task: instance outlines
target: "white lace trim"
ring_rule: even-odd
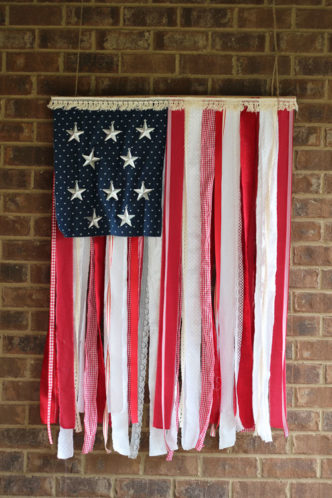
[[[250,98],[246,97],[209,97],[205,96],[199,97],[186,96],[182,97],[150,97],[145,97],[52,97],[48,107],[51,109],[60,109],[69,110],[73,108],[83,110],[145,110],[152,109],[156,111],[165,109],[178,110],[184,109],[192,106],[219,111],[226,109],[242,110],[246,109],[251,112],[258,112],[262,109],[275,108],[278,110],[298,110],[297,102],[295,97],[254,97]]]

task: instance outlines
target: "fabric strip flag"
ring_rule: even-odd
[[[52,216],[50,314],[40,386],[40,413],[52,444],[51,424],[59,423],[58,457],[64,459],[74,455],[74,433],[84,430],[83,454],[91,452],[101,422],[106,452],[114,451],[132,458],[138,455],[142,428],[145,386],[147,381],[149,397],[149,452],[151,456],[166,454],[169,461],[179,444],[186,450],[203,448],[209,426],[213,435],[219,427],[219,449],[234,446],[237,431],[254,430],[265,442],[273,439],[273,428],[283,429],[288,435],[286,401],[285,361],[290,235],[293,112],[297,107],[295,98],[187,97],[77,98],[53,97],[49,105],[54,113],[54,187]]]

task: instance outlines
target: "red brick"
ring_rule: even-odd
[[[50,236],[51,234],[51,218],[50,216],[46,216],[44,217],[39,217],[35,219],[34,218],[33,233],[36,236]]]
[[[0,310],[0,330],[26,330],[28,325],[28,317],[27,313],[22,311]]]
[[[27,472],[32,473],[43,473],[54,474],[60,473],[67,474],[65,473],[75,474],[80,473],[82,467],[81,463],[81,459],[78,455],[68,460],[63,460],[57,459],[55,453],[48,452],[28,452],[27,459]]]
[[[4,211],[10,213],[49,213],[51,209],[51,194],[47,193],[9,193],[4,195]]]
[[[21,30],[9,29],[2,29],[0,32],[0,48],[5,49],[30,49],[34,47],[35,41],[35,35],[34,30],[25,30],[19,29]]]
[[[31,331],[46,331],[48,328],[48,320],[49,316],[48,315],[48,311],[32,311],[31,314]]]
[[[134,460],[130,460],[126,457],[114,453],[105,458],[105,454],[99,455],[88,455],[86,460],[85,469],[87,474],[105,475],[114,474],[139,474],[140,468],[140,457]]]
[[[321,275],[321,288],[324,289],[331,289],[332,287],[332,271],[330,270],[322,270]]]
[[[332,265],[332,248],[328,246],[298,246],[294,248],[294,264],[313,265]]]
[[[304,123],[327,123],[331,122],[332,116],[332,105],[328,103],[303,103],[299,108],[297,115],[297,121]],[[315,164],[319,165],[320,163],[324,163],[329,164],[329,166],[323,166],[323,168],[303,168],[306,169],[330,169],[330,164],[331,151],[324,151],[317,150],[313,151],[300,151],[302,155],[307,153],[311,160],[315,158],[311,157],[314,151],[317,155],[317,160]]]
[[[117,73],[119,65],[118,56],[113,54],[93,53],[81,53],[79,61],[79,72],[108,73]],[[77,54],[65,54],[64,59],[64,72],[76,72],[77,64]]]
[[[332,494],[332,483],[328,483],[324,482],[321,483],[317,482],[299,482],[295,483],[291,483],[290,491],[292,498],[311,498],[315,497],[320,498],[330,498]]]
[[[257,477],[257,462],[256,458],[243,458],[235,456],[231,457],[227,457],[226,455],[219,455],[216,457],[203,457],[202,462],[202,474],[205,477]]]
[[[332,216],[332,204],[329,199],[319,198],[321,199],[310,199],[307,198],[303,199],[295,199],[293,203],[293,211],[295,216],[306,217],[315,217],[319,218]]]
[[[164,457],[155,457],[146,459],[144,469],[144,475],[148,475],[155,476],[153,475],[172,476],[194,476],[198,474],[198,463],[196,455],[185,455],[175,454],[173,458],[172,462],[167,462]]]
[[[299,341],[297,349],[297,358],[301,360],[320,360],[318,361],[330,360],[332,356],[332,342],[327,340],[319,340],[315,339],[314,341]]]
[[[42,354],[44,350],[45,341],[45,337],[42,335],[34,335],[30,335],[12,336],[13,335],[4,336],[3,341],[3,349],[5,353],[12,354]]]
[[[60,96],[65,95],[70,95],[74,93],[75,89],[75,84],[76,80],[75,76],[66,76],[62,74],[61,75],[51,76],[52,75],[42,76],[38,76],[37,81],[37,91],[38,95],[55,95]],[[91,92],[91,80],[90,76],[81,76],[78,80],[78,91],[79,95],[89,95]]]
[[[46,495],[51,496],[53,485],[52,487],[53,481],[51,477],[45,477],[14,475],[10,476],[0,476],[0,493],[4,496],[6,495],[9,496],[23,495],[28,496],[44,496]]]
[[[154,49],[159,50],[185,51],[206,50],[208,46],[208,34],[200,31],[157,31],[154,35]]]
[[[233,498],[256,497],[264,497],[269,496],[269,498],[280,498],[286,496],[286,489],[287,483],[275,480],[273,481],[264,481],[261,480],[257,481],[247,481],[249,482],[241,481],[237,481],[233,483]]]
[[[322,425],[323,431],[326,431],[331,432],[332,430],[332,412],[330,411],[325,411],[327,412],[323,412],[323,421]]]
[[[39,146],[5,146],[5,164],[11,165],[24,166],[39,166],[52,165],[53,159],[53,150],[51,147]]]
[[[42,49],[70,49],[77,50],[78,46],[79,38],[79,31],[72,29],[40,29],[38,33],[38,47]],[[80,44],[82,50],[87,50],[92,48],[92,32],[83,29],[81,33],[81,37]]]
[[[137,55],[131,54],[122,55],[122,72],[125,73],[137,72],[150,74],[153,73],[173,73],[175,70],[175,56],[166,54],[144,54],[146,55],[138,54]]]
[[[116,496],[119,498],[126,498],[130,496],[137,498],[144,498],[148,496],[155,496],[159,498],[169,498],[171,495],[171,481],[163,479],[133,479],[135,478],[127,479],[117,479],[115,484],[116,492]]]
[[[285,96],[290,95],[296,95],[298,99],[320,99],[325,97],[325,82],[319,79],[315,80],[300,79],[296,79],[281,79],[279,83],[280,87],[280,94]],[[302,108],[304,104],[301,103],[300,109],[300,113],[302,113]],[[297,122],[299,119],[299,112],[296,116]]]
[[[283,32],[278,34],[277,41],[278,45],[278,49],[283,52],[316,53],[321,53],[324,49],[324,33],[306,32],[297,32]],[[273,42],[271,36],[271,43],[270,41],[271,50],[273,50]]]
[[[180,60],[180,70],[181,74],[199,74],[203,75],[212,74],[232,74],[232,55],[193,55],[181,55]]]
[[[266,28],[273,28],[273,18],[271,8],[239,8],[238,17],[238,26],[241,28],[253,28],[257,29]],[[286,29],[291,27],[291,10],[287,8],[286,9],[276,9],[277,25],[279,29]]]
[[[156,8],[152,7],[145,7],[125,7],[123,12],[124,26],[144,26],[151,27],[149,26],[162,27],[169,27],[176,26],[176,9],[171,7],[160,7]]]
[[[96,38],[96,46],[97,50],[142,50],[150,48],[152,35],[150,31],[135,31],[127,30],[107,31],[99,30],[95,32]],[[159,35],[158,31],[155,35]]]
[[[332,336],[332,317],[324,317],[323,320],[323,327],[322,329],[323,335],[328,336]]]
[[[318,288],[318,278],[319,274],[318,270],[308,269],[291,269],[290,272],[290,283],[289,281],[290,288]]]
[[[85,6],[83,10],[83,14],[82,23],[83,26],[115,26],[119,24],[119,7],[105,7],[89,6]],[[70,7],[68,6],[66,10],[66,25],[80,25],[80,7]]]
[[[29,414],[28,418],[28,422],[29,426],[41,426],[43,427],[44,431],[46,427],[41,425],[40,411],[40,407],[37,405],[29,405],[28,410],[28,414]],[[76,436],[75,438],[75,443],[76,441]]]
[[[56,478],[56,495],[63,497],[77,497],[75,496],[86,497],[96,496],[101,497],[109,497],[112,489],[112,482],[111,478],[99,477],[78,477],[64,476],[60,478]]]
[[[29,364],[30,362],[29,371],[29,375],[28,377],[32,379],[36,379],[40,380],[41,374],[43,358],[31,358]]]
[[[292,221],[292,240],[295,242],[307,242],[316,241],[321,239],[321,229],[320,224],[313,221]]]
[[[7,263],[3,262],[4,263],[0,263],[0,281],[8,283],[21,283],[27,281],[28,265]],[[0,218],[0,224],[1,222],[1,216]]]
[[[212,78],[212,93],[216,95],[245,95],[260,96],[265,94],[267,90],[267,86],[266,79],[247,78],[243,79],[229,78]]]
[[[265,443],[257,436],[255,436],[251,433],[238,433],[237,438],[236,445],[230,449],[230,452],[238,454],[242,453],[251,455],[256,454],[277,454],[286,452],[286,448],[287,442],[283,434],[279,433],[273,434],[273,442],[269,443]],[[218,438],[210,438],[215,441]]]
[[[264,458],[262,461],[262,477],[275,478],[279,479],[282,478],[305,478],[316,477],[317,473],[317,461],[313,459],[299,458]]]
[[[295,390],[296,402],[296,406],[300,407],[321,408],[330,408],[332,403],[332,387],[325,387],[297,387]]]
[[[48,291],[43,288],[14,287],[4,287],[2,295],[3,303],[4,307],[31,307],[47,307],[49,300]]]
[[[316,434],[313,435],[309,434],[304,435],[294,435],[293,440],[293,449],[294,453],[301,454],[314,454],[319,455],[330,454],[332,449],[332,435],[328,435]]]
[[[322,370],[322,366],[307,364],[287,363],[287,382],[290,384],[319,384],[321,376]],[[307,358],[303,358],[303,355],[298,352],[298,359],[309,359]],[[300,348],[302,341],[298,345],[298,349]]]
[[[330,29],[332,22],[332,11],[325,9],[296,9],[296,28],[305,28],[309,29],[316,30]]]
[[[332,128],[326,128],[325,133],[325,145],[328,147],[332,147]]]
[[[43,6],[39,5],[34,6],[30,5],[25,6],[21,5],[11,5],[9,11],[9,23],[12,25],[21,25],[25,26],[34,25],[40,26],[45,25],[60,25],[62,16],[61,7],[55,6]]]
[[[197,94],[203,94],[207,93],[208,87],[208,78],[193,78],[187,77],[173,78],[159,78],[155,77],[153,81],[153,89],[156,94],[176,95],[183,94],[188,94],[192,95]]]
[[[268,55],[262,55],[258,58],[256,54],[252,56],[236,56],[235,70],[237,75],[250,75],[254,74],[259,75],[266,75],[270,76],[272,73],[275,61],[274,56]],[[278,64],[279,70],[279,75],[286,75],[290,74],[290,58],[286,56],[280,56]]]
[[[143,77],[129,76],[131,77],[120,77],[115,75],[111,78],[107,77],[96,77],[96,91],[99,96],[108,95],[106,96],[115,95],[137,95],[148,94],[150,90],[150,80],[149,76]]]
[[[323,237],[325,241],[332,241],[332,223],[326,223],[328,222],[324,223],[324,237]]]
[[[211,46],[212,50],[236,52],[265,52],[265,33],[235,32],[216,32],[212,33]]]
[[[324,192],[328,194],[332,193],[332,174],[326,174],[324,180]]]
[[[59,72],[59,54],[55,53],[51,53],[21,52],[11,52],[7,53],[6,66],[7,71],[14,72]]]
[[[6,406],[2,404],[0,411],[0,425],[23,425],[25,422],[25,416],[26,410],[25,406],[21,405],[15,405],[11,404]],[[1,441],[1,446],[5,447],[7,445],[3,445],[3,441]],[[12,450],[14,446],[9,446]],[[0,431],[1,433],[1,428]],[[12,430],[14,429],[9,429]]]
[[[288,410],[287,417],[287,421],[290,431],[319,431],[320,416],[319,412],[315,411],[305,410]]]
[[[324,458],[322,461],[322,465],[321,474],[322,478],[330,479],[331,481],[332,477],[332,458]]]
[[[10,452],[0,451],[0,471],[5,472],[23,472],[24,456],[23,452],[19,452],[15,451]]]
[[[2,215],[4,216],[0,216],[0,235],[21,235],[19,236],[29,235],[30,231],[30,219],[27,217],[12,216],[8,216]]]
[[[51,111],[47,107],[48,100],[40,99],[13,98],[15,99],[7,99],[5,103],[5,115],[10,118],[20,118],[24,119],[27,118],[40,119],[51,118]]]
[[[0,75],[0,95],[23,95],[30,94],[32,89],[32,80],[30,76],[14,75],[9,75]]]
[[[223,481],[213,481],[191,480],[180,480],[175,482],[175,498],[192,498],[196,497],[213,498],[228,498],[229,494],[229,486],[227,482]]]
[[[0,378],[18,378],[27,376],[27,365],[28,367],[27,359],[19,358],[5,357],[1,357],[0,368]]]
[[[33,187],[35,189],[47,190],[51,191],[52,189],[52,183],[54,171],[52,167],[48,169],[42,169],[34,170],[34,174]]]
[[[39,401],[39,393],[40,381],[15,381],[9,380],[7,381],[3,381],[2,400],[7,401]]]
[[[32,283],[47,284],[49,283],[50,277],[50,268],[49,264],[31,264],[30,267],[30,278]]]
[[[185,7],[181,8],[180,17],[180,25],[185,28],[193,27],[206,28],[224,28],[233,26],[233,19],[234,15],[232,9],[220,8],[208,8],[210,9],[195,7]]]
[[[31,172],[27,169],[20,169],[2,168],[0,178],[0,189],[14,189],[16,190],[22,188],[29,188],[31,184]]]
[[[321,128],[312,126],[298,126],[298,125],[294,127],[294,146],[319,146],[321,143]]]
[[[53,123],[37,122],[36,125],[36,141],[39,142],[43,142],[51,144],[53,143]]]
[[[311,293],[307,292],[305,293],[296,293],[295,296],[294,307],[296,311],[309,312],[328,313],[332,313],[332,294],[316,293]]]
[[[319,335],[319,317],[313,316],[295,316],[288,316],[288,323],[287,334],[290,336],[299,336],[304,337],[311,336],[315,336]]]
[[[293,187],[292,189],[294,194],[299,193],[311,193],[315,194],[320,193],[321,185],[321,175],[317,174],[295,174],[293,177]]]
[[[295,58],[295,75],[307,75],[311,76],[315,75],[324,76],[332,76],[332,57],[308,57],[302,56]]]

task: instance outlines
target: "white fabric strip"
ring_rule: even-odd
[[[89,270],[90,254],[90,238],[73,238],[73,262],[74,274],[73,278],[74,298],[74,317],[75,337],[76,341],[75,348],[77,367],[78,382],[77,389],[77,406],[79,412],[84,412],[84,353],[86,329],[86,311],[87,291]]]
[[[274,319],[275,293],[275,281],[277,257],[277,177],[278,155],[278,121],[277,106],[273,109],[262,110],[260,114],[259,143],[258,186],[256,209],[256,236],[257,252],[255,302],[255,329],[253,367],[253,413],[257,433],[265,442],[272,441],[269,410],[269,387],[271,354]]]
[[[201,311],[200,288],[201,253],[201,227],[200,178],[201,132],[202,118],[202,109],[191,107],[186,111],[185,128],[185,168],[183,204],[184,210],[182,240],[183,270],[182,323],[182,344],[183,350],[181,356],[182,384],[182,449],[189,450],[196,447],[200,427],[199,418],[201,387],[201,367],[200,363],[201,351]]]
[[[219,449],[234,446],[236,438],[236,422],[233,405],[233,401],[235,366],[235,346],[239,336],[239,322],[238,318],[239,302],[239,251],[241,247],[240,242],[239,224],[240,214],[240,110],[226,110],[223,138],[222,157],[221,247],[220,268],[220,307],[219,311],[220,337],[220,348],[221,382],[222,386],[221,393],[220,425],[219,436]]]
[[[138,338],[138,423],[132,425],[130,448],[130,458],[136,458],[138,454],[140,442],[144,403],[145,380],[146,374],[147,355],[148,343],[148,307],[147,284],[148,262],[148,248],[147,237],[144,242],[143,264],[141,284],[141,289],[139,311]]]
[[[110,384],[109,396],[110,408],[112,420],[112,440],[114,450],[123,455],[129,455],[128,414],[128,380],[127,357],[127,238],[123,237],[113,237],[113,245],[112,258],[109,269],[109,278],[111,298],[111,304],[109,324],[109,329],[105,331],[108,338],[110,365],[109,386]]]
[[[68,429],[62,428],[60,425],[60,429],[59,433],[58,438],[57,459],[67,459],[73,457],[74,453],[73,442],[73,429]]]

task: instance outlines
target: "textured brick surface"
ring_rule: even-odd
[[[300,110],[295,114],[291,265],[287,348],[288,418],[290,434],[287,440],[280,431],[274,431],[272,443],[265,444],[252,434],[239,434],[235,448],[219,452],[217,438],[208,437],[201,454],[180,452],[169,464],[164,457],[148,458],[148,439],[145,432],[139,457],[135,462],[117,454],[105,455],[101,431],[97,432],[96,453],[86,456],[81,455],[82,435],[77,434],[75,459],[65,462],[56,459],[55,448],[50,448],[45,428],[40,424],[38,398],[39,378],[48,322],[50,235],[50,215],[53,153],[52,113],[46,106],[51,95],[74,95],[81,0],[15,0],[0,3],[0,48],[3,53],[0,78],[0,187],[1,191],[0,212],[0,331],[0,496],[113,496],[128,498],[255,498],[330,498],[332,494],[332,364],[332,32],[332,0],[275,0],[278,32],[280,95],[297,95]],[[84,0],[78,94],[85,96],[164,94],[270,95],[271,79],[274,61],[272,0]]]

